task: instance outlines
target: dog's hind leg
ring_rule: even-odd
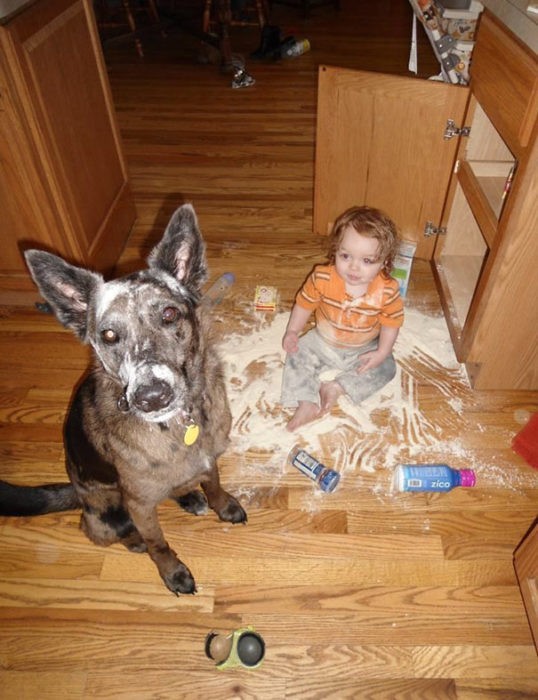
[[[128,513],[122,505],[109,505],[105,510],[98,510],[84,503],[81,519],[81,528],[90,540],[99,545],[106,546],[120,541],[128,550],[135,552],[145,552],[147,548],[143,540]]]
[[[207,473],[207,479],[201,482],[201,485],[207,498],[208,504],[217,514],[221,520],[234,523],[247,522],[247,515],[238,501],[221,487],[217,465],[215,459],[213,462]]]
[[[203,515],[207,513],[208,505],[206,498],[200,491],[195,490],[177,497],[172,494],[172,498],[186,511],[195,515]]]

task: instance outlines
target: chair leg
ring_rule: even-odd
[[[155,0],[147,0],[148,6],[148,13],[154,24],[160,25],[161,21],[160,17]],[[160,31],[161,37],[166,38],[166,34],[165,30],[161,27]]]
[[[132,32],[136,32],[136,24],[130,7],[129,0],[122,0],[122,2],[126,15],[129,26]],[[144,59],[144,55],[141,42],[139,38],[135,36],[135,43],[139,57]]]
[[[261,30],[267,24],[268,20],[268,15],[266,9],[264,0],[255,0],[256,9],[258,18],[258,23]]]
[[[222,60],[221,66],[223,70],[230,70],[233,68],[232,59],[232,48],[229,30],[231,22],[231,9],[230,0],[217,0],[217,12],[219,28],[219,41]]]
[[[147,0],[148,2],[148,12],[150,16],[155,24],[159,24],[160,22],[160,17],[156,6],[154,0]]]
[[[205,34],[209,33],[210,22],[210,18],[211,10],[212,0],[205,0],[203,15],[202,29]]]
[[[129,2],[129,0],[122,0],[122,2],[126,15],[129,26],[132,32],[136,31],[136,26]]]

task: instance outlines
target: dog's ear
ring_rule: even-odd
[[[177,209],[172,216],[161,241],[151,252],[148,258],[149,268],[162,269],[171,274],[185,286],[199,293],[208,275],[205,251],[205,245],[199,230],[197,219],[194,209],[191,204],[185,204]]]
[[[59,321],[67,328],[73,331],[82,340],[86,338],[87,324],[87,314],[90,298],[95,289],[104,281],[101,275],[71,265],[55,255],[40,250],[30,250],[25,252],[26,261],[33,277],[42,295],[50,305]]]

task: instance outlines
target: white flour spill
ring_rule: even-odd
[[[399,334],[394,353],[398,368],[396,377],[382,390],[357,407],[345,396],[340,398],[338,408],[330,414],[291,433],[284,429],[293,412],[285,411],[279,405],[282,371],[285,354],[280,345],[290,313],[248,316],[240,324],[246,331],[225,336],[221,346],[233,419],[231,450],[236,454],[236,469],[231,477],[235,493],[252,501],[256,496],[256,485],[263,473],[265,484],[269,472],[274,489],[293,468],[287,464],[287,456],[291,448],[297,443],[330,467],[340,472],[344,485],[346,477],[358,480],[372,474],[379,477],[373,491],[380,497],[390,495],[390,473],[398,462],[445,462],[456,468],[475,468],[480,484],[499,485],[511,488],[523,486],[527,480],[515,471],[511,477],[499,464],[481,464],[464,440],[466,434],[485,430],[482,426],[468,423],[463,410],[473,406],[474,396],[462,366],[457,362],[444,317],[426,315],[415,309],[406,308],[405,323]],[[324,494],[313,487],[310,510],[316,510]],[[423,403],[427,416],[421,409]]]

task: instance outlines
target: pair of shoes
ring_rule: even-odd
[[[281,34],[280,28],[278,26],[270,25],[265,25],[261,32],[261,42],[259,47],[255,51],[251,53],[251,58],[256,59],[260,59],[271,58],[276,59],[280,58]]]
[[[289,35],[284,38],[280,44],[279,49],[279,57],[282,58],[288,57],[288,50],[296,44],[296,40],[293,35]]]

